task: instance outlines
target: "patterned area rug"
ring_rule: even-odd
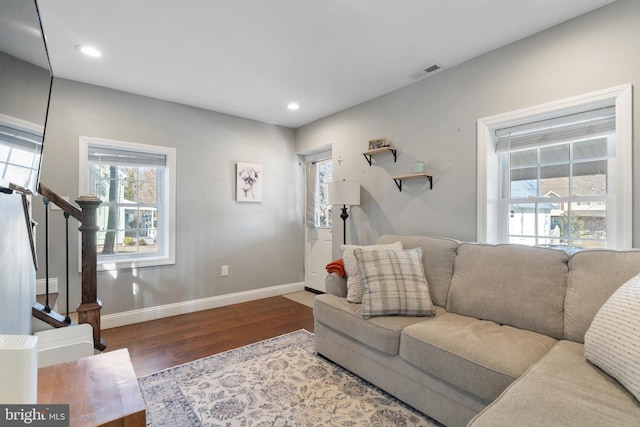
[[[340,367],[317,355],[314,351],[313,334],[302,330],[162,371],[138,380],[147,406],[147,424],[154,427],[219,426],[265,427],[308,426],[439,426],[436,422]]]

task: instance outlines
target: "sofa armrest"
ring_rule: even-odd
[[[326,276],[325,283],[326,293],[334,295],[345,298],[347,295],[347,282],[346,278],[342,278],[336,273],[332,273]]]

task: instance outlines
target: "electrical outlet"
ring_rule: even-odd
[[[229,270],[228,265],[225,265],[221,266],[221,276],[224,277],[228,276],[229,274]]]

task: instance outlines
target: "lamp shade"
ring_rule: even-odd
[[[335,181],[328,184],[328,195],[329,203],[333,205],[346,205],[355,206],[360,204],[360,185],[358,182],[346,181]]]

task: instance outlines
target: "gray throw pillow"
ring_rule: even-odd
[[[614,292],[597,313],[586,333],[584,346],[586,358],[591,362],[619,381],[636,399],[640,401],[640,274],[631,279]]]
[[[387,249],[366,251],[358,248],[354,249],[354,255],[358,263],[360,274],[360,279],[364,291],[362,300],[363,308],[363,317],[368,318],[376,316],[430,316],[434,315],[434,308],[431,300],[422,262],[423,249],[420,247],[408,250],[391,250]]]

